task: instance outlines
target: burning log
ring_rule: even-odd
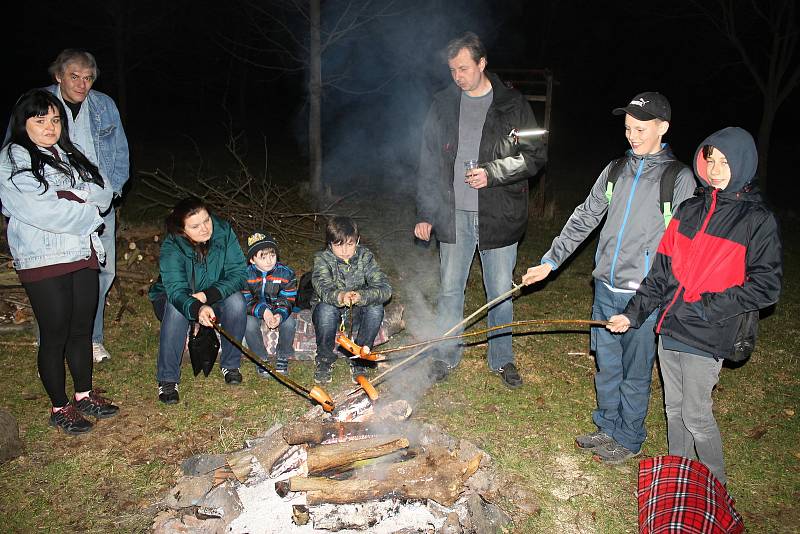
[[[357,461],[380,457],[410,446],[407,438],[392,437],[379,437],[362,439],[307,448],[307,466],[309,474],[320,473],[337,467],[351,464]]]
[[[408,461],[364,469],[354,470],[352,478],[345,480],[337,480],[321,477],[294,477],[282,483],[276,484],[276,491],[306,491],[306,501],[308,505],[327,503],[339,504],[359,502],[390,497],[398,497],[404,499],[431,499],[445,506],[451,506],[464,490],[464,482],[477,471],[480,464],[480,455],[468,461],[461,461],[443,448],[432,448]]]
[[[397,423],[391,425],[362,422],[306,422],[289,424],[283,428],[283,438],[288,444],[293,445],[305,443],[310,444],[319,444],[331,441],[342,441],[359,437],[372,437],[383,434],[396,434],[403,431],[402,424],[399,428]]]
[[[248,479],[252,471],[253,460],[256,460],[265,470],[269,471],[275,462],[285,454],[290,447],[282,438],[279,424],[267,431],[263,439],[254,446],[250,448],[231,453],[227,458],[227,463],[232,469],[238,480],[243,483]]]

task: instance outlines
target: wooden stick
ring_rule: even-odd
[[[513,288],[487,303],[446,331],[444,335],[447,336],[453,333],[466,324],[470,323],[471,321],[485,310],[510,297],[523,286],[512,283]],[[425,351],[428,347],[424,347],[411,355],[388,368],[371,380],[372,384],[378,384],[384,381],[386,376],[409,363]],[[348,392],[348,396],[363,390],[359,387]]]

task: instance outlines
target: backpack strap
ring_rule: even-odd
[[[607,174],[607,182],[605,195],[609,204],[610,204],[613,193],[613,188],[620,176],[626,159],[626,157],[622,157],[614,160],[609,164],[609,170]]]
[[[660,182],[660,207],[663,215],[666,229],[673,216],[673,204],[675,184],[677,177],[684,168],[688,167],[678,160],[674,160],[668,164],[661,177]]]

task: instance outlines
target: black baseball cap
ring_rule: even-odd
[[[274,249],[277,255],[278,249],[277,243],[271,235],[266,233],[256,232],[248,237],[247,240],[248,247],[247,256],[249,262],[257,252],[265,248],[270,248]]]
[[[644,92],[636,95],[627,106],[613,109],[612,114],[617,115],[628,114],[639,120],[646,121],[657,119],[667,121],[671,121],[671,107],[666,97],[657,92]]]

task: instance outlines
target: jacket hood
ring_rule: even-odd
[[[731,174],[731,179],[725,190],[729,192],[739,192],[747,185],[755,181],[758,162],[758,157],[755,143],[751,135],[744,129],[737,127],[728,127],[711,134],[701,142],[695,153],[694,164],[694,171],[703,184],[710,185],[703,153],[703,147],[707,145],[713,146],[723,153],[727,159]]]

